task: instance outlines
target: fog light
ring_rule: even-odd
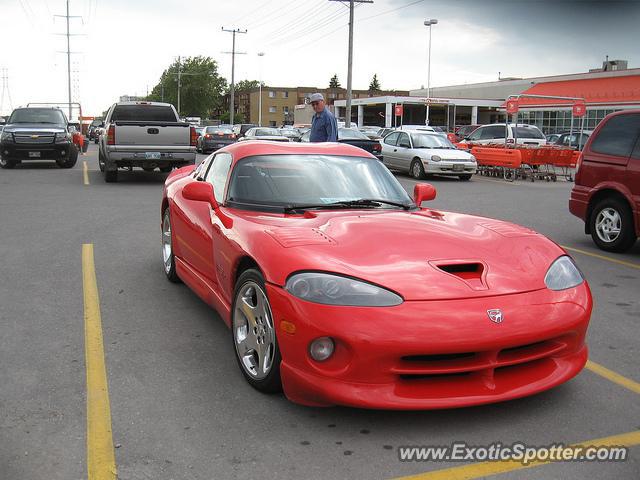
[[[333,354],[334,350],[334,344],[333,340],[329,337],[321,337],[316,339],[310,344],[309,349],[310,356],[317,361],[325,361]]]
[[[65,150],[61,150],[61,155],[65,155],[66,153],[66,151]]]

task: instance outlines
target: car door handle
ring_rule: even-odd
[[[395,152],[397,152],[397,149],[392,150]]]

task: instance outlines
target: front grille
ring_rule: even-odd
[[[55,135],[51,134],[44,135],[40,135],[32,134],[34,135],[26,134],[14,134],[14,139],[16,144],[50,144],[54,143]]]
[[[451,378],[466,376],[479,376],[485,379],[494,377],[494,373],[515,370],[531,366],[550,357],[560,354],[567,348],[569,341],[566,337],[557,337],[543,341],[507,347],[502,349],[485,351],[452,353],[440,353],[403,356],[391,371],[403,380],[444,380]]]

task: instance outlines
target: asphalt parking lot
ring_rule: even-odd
[[[638,478],[640,474],[640,378],[637,360],[640,353],[640,242],[627,254],[613,255],[598,251],[583,231],[583,224],[567,211],[570,182],[508,182],[476,176],[469,182],[437,178],[429,180],[439,192],[433,208],[477,214],[516,222],[537,230],[568,249],[590,283],[595,302],[588,338],[591,364],[575,379],[544,394],[499,404],[455,410],[415,412],[368,411],[345,408],[307,408],[290,403],[281,395],[265,396],[252,389],[242,377],[234,359],[230,335],[222,320],[185,286],[168,283],[163,273],[160,246],[160,200],[165,174],[137,172],[121,174],[118,184],[105,184],[98,168],[94,144],[73,169],[63,170],[53,165],[32,163],[0,172],[0,257],[3,261],[0,282],[0,413],[0,479],[86,479],[86,383],[83,292],[83,245],[92,243],[100,307],[115,456],[119,479],[298,479],[483,478],[500,472],[503,479],[556,478]],[[534,446],[594,442],[612,437],[615,444],[630,446],[630,458],[624,463],[553,463],[525,469],[471,463],[399,462],[397,447],[408,445],[447,445],[460,440],[472,445],[522,441]],[[400,183],[411,192],[416,181],[400,175]]]

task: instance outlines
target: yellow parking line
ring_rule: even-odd
[[[467,480],[519,470],[535,467],[556,462],[555,460],[533,460],[530,464],[524,465],[518,461],[490,461],[471,464],[404,477],[400,477],[394,480]],[[628,447],[640,445],[640,431],[633,431],[626,433],[597,439],[589,440],[571,445],[565,448],[571,448],[579,446],[616,447]]]
[[[83,161],[83,181],[84,185],[89,185],[88,169],[88,165],[86,161]]]
[[[93,244],[83,244],[82,251],[83,287],[84,297],[85,352],[87,395],[87,464],[88,480],[115,480],[117,475],[112,437],[111,418],[104,352],[99,300],[94,261]]]
[[[619,264],[633,268],[640,269],[640,264],[635,263],[617,259],[583,250],[563,245],[561,245],[563,249],[570,251],[579,253],[585,255],[604,260],[614,263]]]
[[[640,383],[634,381],[625,377],[594,362],[589,360],[586,365],[586,368],[594,373],[603,377],[610,381],[630,390],[635,393],[640,394]]]

